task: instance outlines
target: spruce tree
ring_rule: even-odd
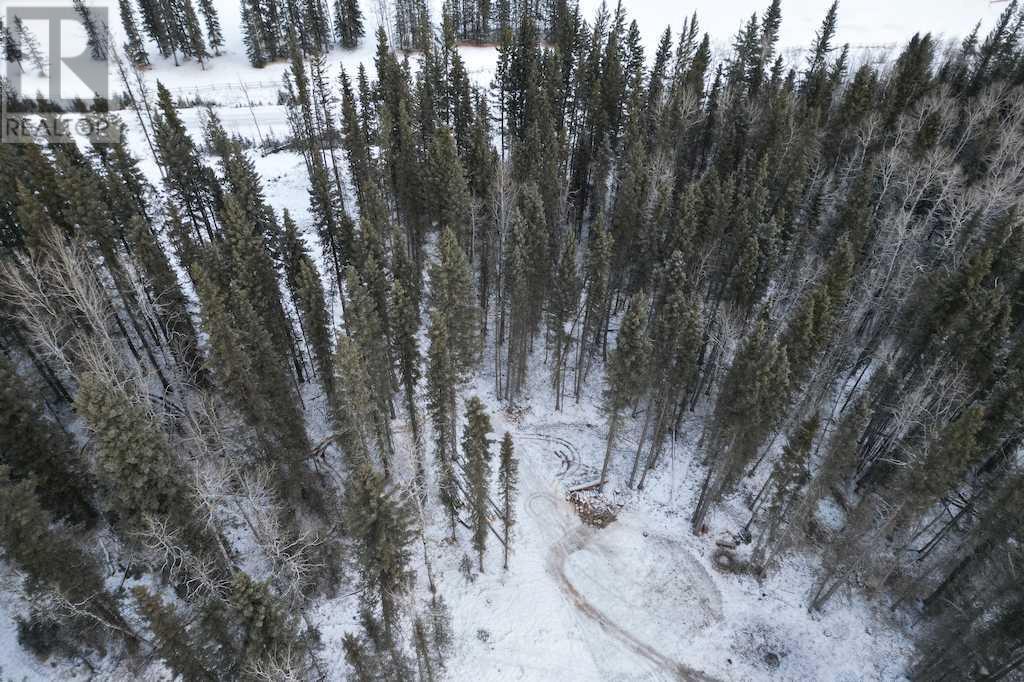
[[[302,24],[304,28],[304,34],[309,34],[307,40],[311,43],[313,53],[324,53],[332,46],[332,28],[329,11],[322,0],[305,0],[302,7]]]
[[[375,300],[368,288],[360,279],[353,267],[349,266],[346,272],[347,292],[350,298],[347,310],[348,325],[352,335],[358,345],[367,376],[370,382],[369,389],[374,404],[371,413],[381,456],[387,464],[395,453],[389,420],[394,416],[392,401],[394,376],[386,330]],[[372,267],[373,261],[371,256],[368,261]]]
[[[140,13],[144,30],[150,39],[157,44],[160,55],[166,58],[173,55],[175,48],[168,29],[168,23],[174,20],[174,16],[166,17],[164,4],[158,0],[139,0]]]
[[[380,404],[374,399],[371,382],[362,351],[358,343],[350,336],[342,335],[338,337],[335,358],[335,375],[339,399],[336,418],[337,425],[349,456],[356,465],[374,461],[375,454],[384,472],[390,472],[390,452],[382,447],[379,432],[381,421],[378,408]]]
[[[501,442],[499,464],[498,490],[501,503],[501,511],[504,543],[503,552],[503,566],[507,571],[512,538],[512,528],[516,522],[515,506],[518,489],[518,461],[515,456],[512,438],[510,433],[506,432]]]
[[[834,49],[832,42],[835,35],[837,24],[838,0],[835,0],[830,6],[815,37],[815,42],[810,54],[801,87],[801,92],[810,107],[822,107],[826,104],[825,97],[831,93],[827,89],[828,66],[827,59]]]
[[[766,322],[761,320],[739,350],[723,381],[709,426],[709,435],[705,437],[709,467],[692,520],[693,529],[699,532],[711,507],[719,502],[722,496],[733,489],[747,466],[755,456],[785,405],[778,397],[789,389],[789,364],[786,352],[770,337]]]
[[[607,443],[598,490],[603,489],[617,438],[623,411],[628,406],[638,400],[644,387],[650,344],[646,329],[646,302],[642,296],[634,295],[630,300],[624,317],[620,325],[616,346],[609,358],[606,378],[605,409],[609,416]]]
[[[136,257],[146,275],[145,286],[151,301],[155,306],[161,332],[178,364],[178,369],[187,382],[194,382],[202,386],[208,381],[199,347],[198,335],[189,310],[188,300],[160,243],[144,220],[136,215],[130,223],[133,229],[129,236]]]
[[[115,598],[105,590],[103,571],[94,556],[79,547],[77,534],[62,526],[53,524],[51,516],[40,506],[32,480],[12,481],[6,467],[0,465],[0,546],[7,561],[27,578],[25,589],[31,595],[52,594],[62,603],[77,607],[81,613],[134,638],[134,634],[122,616]],[[85,631],[96,623],[86,618]]]
[[[346,497],[346,520],[358,547],[356,557],[364,587],[372,594],[379,603],[386,641],[392,646],[394,642],[398,623],[398,602],[409,586],[411,553],[410,547],[413,537],[411,515],[407,502],[386,489],[384,478],[371,467],[365,465],[356,469],[349,481],[349,487]]]
[[[381,673],[378,662],[367,650],[365,639],[351,633],[346,633],[342,639],[343,655],[351,670],[352,678],[357,682],[373,682],[380,678]]]
[[[17,34],[17,43],[24,57],[27,58],[35,69],[38,76],[46,76],[47,66],[47,61],[43,54],[36,36],[26,27],[20,17],[15,16],[13,20],[14,27]]]
[[[98,25],[89,8],[84,4],[84,0],[72,0],[73,7],[86,33],[87,42],[92,58],[101,62],[107,58],[107,27]]]
[[[159,112],[154,121],[155,143],[159,160],[165,172],[164,181],[180,212],[183,220],[198,242],[215,240],[218,229],[217,216],[221,208],[220,187],[212,170],[204,166],[198,150],[175,107],[170,93],[162,83],[157,81],[157,104]]]
[[[335,0],[334,7],[335,32],[339,45],[344,49],[353,49],[357,47],[360,40],[365,34],[361,9],[358,0]]]
[[[125,51],[132,64],[139,68],[149,66],[149,58],[138,29],[134,12],[130,0],[119,0],[119,12],[127,40],[124,46]]]
[[[761,564],[773,558],[773,553],[783,539],[784,525],[788,522],[792,526],[794,517],[792,512],[809,480],[809,459],[813,442],[819,427],[819,417],[815,414],[802,422],[784,447],[782,454],[765,485],[769,487],[769,499],[766,509],[765,527],[756,545],[752,560],[756,564]]]
[[[256,68],[263,68],[272,57],[264,41],[263,28],[260,21],[260,10],[259,3],[254,0],[241,0],[241,20],[243,35],[243,42],[250,65]]]
[[[579,305],[580,287],[576,262],[576,241],[573,233],[569,232],[565,237],[554,275],[547,309],[548,323],[548,340],[551,345],[552,363],[552,385],[555,396],[555,410],[560,410],[562,406],[566,367],[571,350],[572,338],[572,331]]]
[[[213,51],[214,55],[219,56],[224,43],[224,39],[222,33],[218,15],[212,0],[198,0],[199,6],[199,10],[203,17],[206,31],[206,38],[209,46]]]
[[[230,285],[218,282],[217,273],[203,267],[197,279],[197,288],[203,307],[203,323],[209,338],[210,355],[208,362],[217,386],[255,432],[264,458],[280,470],[284,496],[294,500],[305,494],[307,500],[315,501],[318,491],[304,485],[304,459],[311,449],[302,416],[296,403],[287,368],[273,344],[270,335],[247,296],[229,296]]]
[[[152,631],[155,653],[173,673],[189,680],[216,680],[215,666],[211,665],[211,651],[207,650],[188,628],[188,623],[181,615],[173,604],[166,603],[143,586],[132,587],[132,595],[141,614]]]
[[[415,301],[406,291],[401,282],[396,279],[392,288],[392,299],[391,306],[394,317],[393,327],[395,351],[406,411],[416,454],[416,475],[420,486],[425,482],[421,453],[423,446],[422,426],[417,401],[417,390],[422,371],[418,335],[420,324],[420,312]]]
[[[261,666],[287,656],[293,661],[303,662],[308,654],[304,639],[300,633],[295,619],[281,599],[272,593],[267,583],[256,581],[245,572],[237,571],[232,579],[228,601],[236,634],[243,672],[250,675]],[[295,674],[302,674],[304,669],[289,671]]]
[[[444,310],[444,318],[447,325],[447,334],[450,351],[451,372],[456,382],[463,383],[475,365],[479,356],[479,312],[473,292],[472,270],[469,262],[452,229],[446,227],[441,234],[438,260],[431,268],[431,285],[430,300],[433,310]]]
[[[531,330],[531,319],[535,303],[532,298],[527,234],[530,228],[518,209],[514,207],[504,250],[504,258],[497,324],[499,341],[503,333],[507,333],[507,351],[504,399],[513,403],[518,399],[525,383],[532,337]],[[496,347],[496,356],[500,349]],[[500,364],[496,371],[501,371]]]
[[[4,356],[0,356],[0,465],[6,467],[9,475],[15,481],[32,479],[40,505],[57,518],[77,523],[90,523],[96,515],[90,500],[92,485],[75,453],[71,440],[59,425],[45,420],[41,415],[41,407],[28,387]]]
[[[209,56],[199,20],[192,0],[179,0],[183,26],[184,26],[184,41],[180,46],[185,55],[194,59],[205,69],[205,64]]]
[[[471,238],[469,221],[470,197],[466,181],[464,168],[458,154],[454,138],[448,128],[442,126],[438,128],[431,141],[428,155],[429,195],[432,199],[434,217],[442,233],[449,230],[457,235],[459,244],[468,251]]]
[[[490,529],[490,496],[491,461],[490,441],[487,436],[491,431],[490,419],[484,410],[482,402],[475,396],[466,401],[466,424],[462,438],[462,445],[469,496],[468,503],[473,536],[473,546],[477,553],[479,570],[483,572],[483,556],[486,549],[487,535]]]
[[[0,49],[2,49],[5,59],[8,63],[17,64],[20,71],[25,72],[22,63],[24,56],[21,45],[20,38],[15,36],[9,27],[0,22]]]
[[[434,450],[440,501],[449,517],[452,540],[455,536],[457,513],[461,505],[454,463],[456,438],[455,429],[455,397],[457,380],[450,357],[451,353],[448,332],[449,326],[444,308],[437,308],[431,314],[428,330],[427,381],[427,403],[434,436]]]
[[[107,503],[126,528],[137,528],[143,514],[184,518],[189,512],[181,507],[184,497],[177,457],[167,437],[143,396],[131,392],[124,386],[97,372],[89,372],[80,377],[79,391],[75,400],[76,409],[85,419],[95,439],[97,451],[98,476],[108,492]]]
[[[334,382],[333,361],[331,342],[330,322],[325,300],[325,294],[319,273],[305,245],[297,233],[297,227],[286,210],[283,215],[284,232],[282,240],[286,279],[296,306],[304,335],[311,354],[314,367],[322,385],[329,408],[333,410],[337,399]]]
[[[606,338],[609,309],[609,294],[610,264],[612,244],[610,236],[599,219],[594,228],[595,235],[590,240],[585,269],[585,295],[583,319],[579,339],[575,378],[574,398],[578,404],[583,387],[594,357],[603,346]]]

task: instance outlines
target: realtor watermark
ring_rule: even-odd
[[[45,75],[28,69],[23,60],[4,61],[4,80],[0,102],[0,143],[34,142],[56,144],[86,139],[92,142],[117,142],[121,134],[121,124],[103,111],[110,95],[109,65],[105,47],[97,53],[89,41],[88,21],[95,39],[106,40],[109,13],[107,7],[94,1],[89,4],[86,17],[76,11],[70,0],[42,2],[23,0],[4,3],[4,22],[14,41],[22,41],[16,26],[32,27],[34,37],[42,42],[48,65]]]

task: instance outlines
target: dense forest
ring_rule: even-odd
[[[120,0],[127,43],[119,47],[93,27],[94,56],[117,56],[126,94],[94,108],[142,131],[145,144],[1,144],[0,224],[0,541],[6,585],[29,605],[17,624],[20,644],[37,655],[88,667],[109,656],[139,671],[156,659],[183,679],[324,680],[324,658],[343,656],[353,680],[441,680],[458,629],[434,580],[423,527],[428,510],[444,519],[454,552],[473,547],[465,570],[515,571],[518,446],[509,434],[493,434],[488,406],[468,388],[487,376],[492,399],[511,414],[529,407],[543,384],[557,410],[599,395],[606,436],[596,487],[644,488],[671,456],[671,444],[698,420],[699,498],[675,532],[704,534],[724,504],[742,505],[749,519],[735,534],[750,550],[743,571],[764,577],[795,553],[814,555],[818,573],[806,609],[827,609],[849,589],[861,590],[911,623],[917,654],[906,674],[914,680],[1019,679],[1024,675],[1024,464],[1020,453],[1024,422],[1024,11],[1012,0],[992,28],[951,45],[917,33],[888,61],[867,61],[836,41],[838,3],[831,6],[798,62],[784,60],[777,44],[784,9],[777,0],[742,23],[727,54],[715,54],[697,16],[667,30],[649,55],[622,4],[585,18],[571,0],[449,0],[434,19],[423,0],[382,2],[388,22],[366,38],[358,2],[241,0],[245,41],[251,64],[289,63],[279,94],[291,135],[270,153],[300,154],[308,174],[309,225],[271,208],[250,140],[228,134],[214,109],[203,111],[203,138],[190,136],[172,93],[135,76],[154,44],[163,59],[216,60],[223,31],[211,1]],[[341,642],[324,641],[309,613],[312,603],[358,591],[360,617]],[[466,44],[497,44],[497,67],[490,88],[475,87],[458,48]],[[374,68],[329,77],[330,49],[376,40]],[[38,68],[23,27],[5,27],[6,59]],[[158,162],[161,182],[152,184],[138,166],[146,153]],[[430,593],[412,590],[413,566],[425,566]]]

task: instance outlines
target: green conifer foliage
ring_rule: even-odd
[[[360,39],[365,35],[365,31],[361,9],[358,0],[335,0],[334,7],[335,32],[339,45],[345,49],[353,49],[358,46]]]
[[[490,524],[491,450],[488,435],[492,430],[489,417],[485,411],[482,402],[475,396],[466,401],[466,424],[462,438],[462,445],[468,488],[468,501],[473,537],[473,546],[477,553],[479,570],[483,571],[483,561]]]
[[[499,461],[498,494],[499,494],[503,529],[503,562],[504,568],[508,570],[508,560],[511,549],[511,542],[513,538],[513,533],[512,529],[516,522],[516,499],[519,477],[518,468],[519,464],[514,452],[514,447],[511,434],[506,432],[501,441]]]
[[[645,384],[650,348],[650,340],[647,333],[646,301],[639,295],[633,295],[619,329],[617,344],[609,358],[606,380],[605,409],[609,416],[609,424],[606,450],[602,468],[600,489],[607,480],[609,467],[614,449],[623,412],[626,407],[639,399]]]
[[[204,21],[206,32],[206,37],[210,48],[212,48],[214,55],[219,56],[222,48],[224,44],[224,40],[216,8],[212,0],[199,0],[199,10],[202,15]]]
[[[300,633],[294,616],[288,612],[285,604],[271,592],[268,583],[254,580],[246,572],[238,571],[232,579],[229,602],[237,633],[238,648],[241,653],[243,671],[250,672],[262,664],[278,660],[287,655],[293,660],[303,660],[306,643]],[[302,670],[292,671],[300,675]]]
[[[398,610],[399,599],[408,590],[413,532],[408,501],[386,490],[384,478],[371,467],[365,465],[357,468],[350,480],[346,498],[346,519],[358,546],[356,558],[364,586],[379,603],[387,643],[393,643],[399,615]]]
[[[552,386],[556,397],[555,405],[557,411],[561,409],[564,391],[565,367],[571,350],[573,331],[579,307],[580,285],[577,269],[577,253],[575,236],[571,232],[566,235],[558,260],[552,281],[547,308],[548,336],[553,360],[552,373]]]
[[[453,371],[448,332],[449,325],[444,309],[438,308],[432,312],[428,329],[429,348],[427,358],[427,404],[434,436],[434,452],[440,500],[450,519],[451,537],[455,538],[456,521],[458,510],[461,506],[454,464],[456,439],[455,424],[455,401],[457,378]]]
[[[450,231],[457,236],[458,242],[464,250],[468,250],[470,239],[470,196],[464,168],[451,132],[447,127],[439,127],[431,140],[428,157],[429,196],[432,204],[432,213],[442,233]]]
[[[296,226],[286,210],[283,216],[284,230],[282,241],[282,255],[286,280],[299,316],[300,322],[315,370],[323,387],[327,403],[332,412],[336,409],[337,398],[333,367],[331,324],[327,307],[325,293],[320,275],[303,241],[298,236]]]
[[[471,266],[452,229],[445,229],[441,235],[438,262],[432,266],[430,279],[431,283],[430,301],[433,310],[443,310],[450,350],[451,374],[457,383],[464,381],[477,362],[479,355],[479,311],[473,291],[473,283]]]
[[[144,67],[149,65],[149,57],[139,32],[133,8],[129,0],[119,0],[118,5],[120,18],[127,38],[124,48],[130,61],[137,67]]]
[[[141,614],[149,626],[155,645],[155,653],[170,669],[175,675],[181,675],[183,679],[204,681],[217,679],[211,659],[211,653],[189,629],[188,623],[173,604],[165,602],[142,586],[137,586],[132,589],[132,595]]]
[[[79,391],[75,400],[76,409],[86,420],[95,438],[98,461],[98,477],[109,492],[108,501],[112,510],[118,514],[121,523],[130,528],[140,523],[143,513],[162,516],[188,513],[180,507],[184,501],[176,456],[165,433],[144,397],[111,380],[110,376],[90,371],[79,378]]]
[[[78,606],[82,612],[134,639],[134,634],[123,618],[116,600],[105,591],[103,575],[95,558],[78,546],[76,535],[62,526],[53,524],[51,515],[41,507],[32,480],[13,481],[6,466],[0,466],[0,545],[5,559],[28,578],[26,589],[31,594],[53,594],[60,601]],[[84,632],[96,624],[86,618]]]
[[[79,523],[91,522],[95,515],[91,501],[91,483],[73,449],[71,441],[60,425],[46,421],[42,416],[42,407],[5,357],[0,356],[0,465],[7,467],[12,480],[22,480],[30,478],[34,481],[39,503],[56,517]]]

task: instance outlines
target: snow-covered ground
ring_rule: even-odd
[[[487,368],[464,395],[478,394],[491,409],[496,440],[507,430],[513,435],[522,473],[510,571],[501,570],[500,546],[494,540],[485,561],[485,572],[469,582],[458,568],[464,553],[472,554],[467,536],[455,548],[448,543],[446,520],[433,503],[427,508],[429,554],[440,591],[452,610],[457,642],[447,675],[451,680],[752,680],[898,680],[912,648],[885,608],[852,593],[834,600],[824,614],[808,614],[805,607],[814,565],[812,558],[791,558],[764,580],[719,572],[710,560],[718,531],[744,523],[740,507],[717,514],[707,536],[693,537],[687,521],[702,474],[693,457],[701,423],[695,416],[640,493],[625,488],[632,430],[626,429],[613,471],[610,496],[619,507],[617,520],[603,530],[584,525],[566,498],[567,487],[595,478],[604,451],[605,421],[596,408],[601,376],[594,372],[584,401],[554,413],[542,353],[538,351],[529,390],[528,410],[511,418],[494,397],[493,378]],[[226,53],[205,66],[157,61],[144,77],[152,83],[159,79],[177,96],[213,102],[227,130],[254,139],[287,134],[284,110],[275,104],[285,63],[258,70],[249,67],[242,48],[237,1],[221,0],[218,6],[227,41]],[[930,31],[950,38],[967,33],[979,19],[988,27],[1004,6],[984,0],[845,0],[840,5],[839,41],[885,51],[904,43],[913,31]],[[666,24],[676,30],[693,11],[718,45],[725,45],[750,12],[762,12],[767,0],[693,0],[687,3],[623,0],[629,15],[637,20],[649,52]],[[307,180],[301,158],[287,151],[263,156],[252,152],[272,206],[289,210],[315,243],[309,224]],[[0,680],[73,678],[76,671],[37,662],[17,647],[11,614],[18,608],[0,589]],[[325,639],[324,656],[334,679],[343,675],[339,637],[356,627],[354,596],[319,604],[312,614]],[[782,47],[798,50],[809,42],[829,2],[783,2]],[[352,74],[362,61],[372,75],[375,19],[367,4],[368,37],[357,51],[333,51],[328,60],[332,70],[342,65]],[[461,52],[476,83],[488,84],[494,69],[494,49],[466,47]],[[145,142],[129,112],[124,112],[131,144],[155,184],[159,178]],[[200,135],[201,109],[181,112],[192,133]],[[420,563],[417,596],[409,603],[420,604],[426,597],[425,572]],[[592,16],[600,0],[583,0],[584,16]],[[29,87],[45,88],[45,81],[29,77]],[[116,5],[110,14],[117,33]]]
[[[586,526],[565,498],[569,487],[596,479],[604,452],[605,422],[594,406],[600,382],[595,380],[580,405],[555,412],[545,369],[538,359],[532,369],[528,410],[511,418],[494,399],[493,375],[486,371],[466,393],[481,396],[491,409],[496,440],[507,430],[514,439],[522,473],[514,551],[509,572],[501,570],[500,546],[493,546],[485,562],[485,573],[468,583],[457,568],[469,541],[461,538],[459,550],[446,545],[444,519],[434,516],[432,538],[441,593],[451,605],[459,643],[450,668],[451,680],[754,680],[898,680],[911,647],[886,614],[856,595],[836,601],[824,614],[808,615],[806,605],[813,563],[799,559],[786,562],[765,581],[719,572],[711,561],[718,529],[736,528],[745,520],[739,512],[719,514],[707,536],[691,535],[687,521],[701,479],[692,456],[700,433],[699,416],[688,421],[683,436],[640,492],[630,491],[623,483],[628,475],[636,429],[625,432],[612,472],[609,495],[617,510],[617,520],[604,529]]]

